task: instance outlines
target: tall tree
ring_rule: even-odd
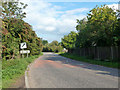
[[[120,46],[120,10],[117,10],[117,19],[118,21],[116,25],[117,25],[116,28],[115,32],[114,33],[114,43],[116,46]]]
[[[2,5],[2,18],[5,18],[3,19],[7,18],[11,19],[9,18],[15,18],[22,19],[26,17],[26,13],[22,11],[24,10],[22,9],[25,9],[28,5],[18,1],[14,1],[16,2],[3,2]]]
[[[79,25],[76,26],[76,30],[79,32],[83,31],[86,27],[87,21],[87,19],[85,18],[81,19],[83,20],[78,20],[77,18],[77,24]]]
[[[87,34],[87,19],[85,18],[81,19],[83,20],[78,20],[77,18],[77,22],[78,26],[77,24],[76,29],[78,32],[76,43],[76,47],[80,47],[78,48],[82,47],[86,47],[90,46],[90,36],[88,32]]]
[[[37,55],[41,53],[42,49],[42,42],[40,38],[39,39],[33,30],[32,31],[32,26],[27,23],[26,22],[22,20],[25,16],[26,15],[23,11],[23,9],[25,9],[27,5],[28,4],[26,4],[19,2],[3,2],[2,13],[2,55],[3,59],[13,59],[18,57],[19,55],[19,49],[20,51],[19,44],[22,42],[26,42],[28,47],[27,49],[28,49],[31,51],[30,55]]]
[[[62,48],[61,44],[57,43],[59,42],[55,40],[53,41],[52,42],[47,44],[43,46],[43,52],[61,52],[63,50],[63,46]]]
[[[48,44],[48,41],[46,40],[42,40],[42,44],[44,45]]]
[[[108,7],[108,6],[105,5],[100,7],[97,6],[93,9],[91,10],[87,17],[88,20],[87,25],[87,29],[89,29],[87,33],[89,33],[91,35],[92,39],[96,45],[97,46],[109,46],[114,45],[113,34],[116,29],[117,18],[116,13],[113,9]]]
[[[117,21],[117,16],[115,10],[105,5],[100,7],[97,6],[94,8],[88,13],[87,20],[84,19],[79,21],[80,20],[77,20],[78,26],[77,24],[76,29],[79,33],[78,37],[77,38],[76,46],[78,47],[82,47],[99,46],[109,46],[116,45],[115,41],[118,41],[118,36],[116,36],[115,32],[118,32],[118,29],[116,29],[117,25],[120,26],[116,23],[119,23],[118,19]]]
[[[62,38],[62,46],[67,49],[70,49],[75,48],[76,38],[78,34],[76,32],[72,31],[69,33],[69,34],[64,36],[64,38]]]

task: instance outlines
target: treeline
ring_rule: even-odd
[[[2,14],[1,12],[2,19],[1,17],[2,21],[2,58],[5,59],[14,59],[20,57],[19,50],[20,52],[20,43],[25,42],[27,43],[27,50],[30,50],[31,51],[30,55],[37,55],[41,53],[43,45],[42,46],[42,42],[41,38],[37,37],[36,32],[32,30],[32,26],[22,19],[26,17],[26,13],[22,11],[27,7],[27,4],[25,4],[21,2],[3,2],[2,5]]]
[[[60,45],[62,44],[57,42],[59,41],[53,41],[50,43],[49,44],[47,40],[43,40],[43,46],[44,44],[43,48],[43,52],[62,52],[63,51],[63,47]]]
[[[85,18],[81,20],[78,20],[77,18],[77,23],[76,30],[79,32],[73,32],[73,31],[69,33],[70,34],[64,36],[62,39],[62,46],[67,49],[69,50],[72,49],[76,48],[80,48],[95,47],[95,46],[98,47],[103,47],[108,46],[106,47],[113,46],[120,46],[120,21],[119,14],[120,16],[120,11],[116,10],[113,9],[115,8],[109,8],[109,7],[105,5],[100,7],[97,6],[88,12],[90,13],[87,14],[87,18]]]

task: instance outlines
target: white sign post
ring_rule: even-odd
[[[20,51],[20,55],[21,53],[23,58],[24,58],[24,54],[27,53],[27,58],[28,56],[28,55],[30,52],[30,50],[25,50],[23,49],[27,48],[26,42],[22,42],[24,43],[20,43],[20,48],[23,50]]]
[[[27,58],[28,56],[28,55],[30,52],[30,50],[21,50],[20,53],[23,54],[27,53]]]

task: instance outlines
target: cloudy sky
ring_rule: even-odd
[[[89,11],[97,5],[99,6],[102,5],[106,4],[110,6],[109,7],[115,6],[115,8],[118,8],[117,2],[52,2],[46,2],[42,0],[36,1],[27,1],[27,0],[23,2],[28,4],[28,6],[25,11],[26,11],[27,15],[27,16],[24,20],[30,24],[32,25],[33,29],[39,37],[49,41],[50,42],[54,40],[56,40],[60,42],[62,37],[65,35],[66,35],[71,31],[76,31],[75,28],[76,24],[76,19],[82,19],[88,15],[86,14],[90,12]]]

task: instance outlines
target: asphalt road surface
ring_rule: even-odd
[[[27,74],[28,80],[29,88],[118,88],[118,70],[116,69],[104,67],[102,66],[85,63],[78,61],[72,60],[58,55],[53,53],[44,53],[44,55],[39,57],[40,58],[36,59],[34,63],[33,62],[29,68],[28,75]]]

